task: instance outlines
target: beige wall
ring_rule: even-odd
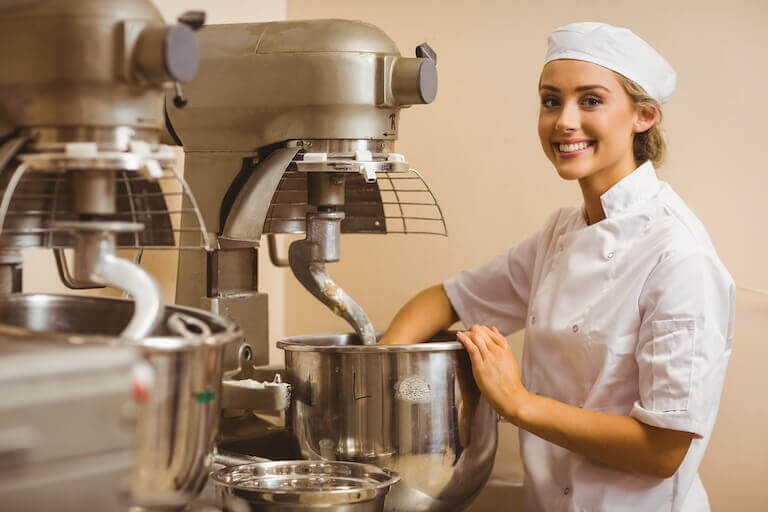
[[[561,181],[541,152],[536,133],[537,100],[536,85],[549,31],[572,21],[603,21],[632,28],[662,52],[678,71],[678,90],[664,112],[670,143],[670,158],[659,174],[679,192],[706,225],[723,260],[740,285],[768,288],[768,265],[764,264],[768,235],[761,217],[767,215],[768,170],[761,155],[768,104],[765,100],[768,4],[764,0],[723,2],[650,0],[642,2],[592,1],[588,3],[553,0],[544,3],[515,1],[417,1],[361,2],[357,0],[288,0],[288,19],[335,17],[364,20],[382,27],[408,55],[416,45],[426,40],[437,50],[440,79],[439,95],[434,105],[413,107],[402,114],[398,150],[425,175],[440,201],[448,223],[449,238],[407,236],[346,236],[342,242],[342,261],[330,267],[333,277],[366,309],[378,329],[384,329],[399,306],[420,288],[440,281],[461,269],[483,261],[535,230],[555,207],[580,201],[577,185]],[[741,292],[738,299],[737,337],[719,418],[701,473],[715,510],[768,511],[768,491],[761,478],[768,472],[768,445],[763,434],[768,417],[767,380],[764,373],[768,350],[763,338],[768,322],[768,298]],[[291,280],[286,279],[286,333],[292,334],[349,330],[345,324],[334,317]],[[505,425],[496,473],[509,476],[519,472],[513,427]],[[520,335],[512,340],[519,349]]]

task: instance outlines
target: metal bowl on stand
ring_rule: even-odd
[[[213,473],[212,478],[223,494],[237,496],[247,501],[252,512],[300,512],[321,510],[325,512],[383,512],[384,500],[391,487],[399,481],[400,477],[391,471],[371,465],[354,463],[310,461],[275,461],[230,467]]]
[[[297,440],[303,457],[311,459],[363,462],[396,471],[403,479],[387,497],[385,510],[389,512],[456,512],[462,510],[485,484],[493,466],[497,443],[497,414],[481,396],[473,378],[468,355],[452,333],[443,333],[428,343],[396,346],[361,345],[358,336],[351,334],[330,334],[292,337],[279,341],[277,346],[285,350],[287,381],[292,385],[292,399],[287,422]]]
[[[25,342],[70,345],[136,346],[148,363],[146,379],[138,382],[133,394],[138,405],[136,417],[137,449],[130,489],[132,503],[137,506],[170,509],[182,508],[198,494],[207,480],[217,433],[222,372],[222,357],[225,346],[241,336],[240,330],[230,321],[206,312],[189,308],[170,306],[165,308],[163,318],[153,335],[138,341],[124,340],[118,336],[133,315],[133,302],[126,300],[40,294],[14,294],[0,300],[0,343]]]

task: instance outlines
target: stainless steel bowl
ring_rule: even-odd
[[[458,511],[466,507],[488,478],[495,458],[497,439],[497,415],[482,397],[474,381],[468,356],[453,334],[447,333],[433,339],[432,343],[402,346],[362,346],[353,334],[332,334],[292,337],[277,343],[285,352],[287,380],[292,386],[292,399],[288,422],[297,439],[303,457],[310,459],[337,460],[369,463],[398,472],[403,480],[387,497],[385,510],[391,512]]]
[[[165,308],[164,319],[151,337],[133,343],[153,368],[153,383],[147,396],[138,395],[137,432],[137,450],[131,486],[133,504],[149,507],[181,508],[197,495],[206,482],[217,432],[222,371],[222,355],[225,345],[241,336],[239,329],[230,321],[203,311],[175,306]],[[0,300],[0,344],[20,341],[76,345],[124,345],[132,343],[118,336],[133,314],[133,302],[124,300],[86,297],[37,294],[29,295],[17,294]],[[172,317],[190,326],[192,331],[182,335],[168,327]]]
[[[212,474],[212,478],[222,492],[227,495],[234,495],[246,500],[253,512],[297,512],[321,510],[327,512],[382,512],[384,505],[384,499],[390,488],[400,480],[399,476],[391,471],[371,465],[341,462],[299,461],[279,461],[236,466],[223,469]]]

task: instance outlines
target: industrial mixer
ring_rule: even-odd
[[[437,55],[426,43],[417,47],[415,57],[403,57],[392,40],[377,27],[355,20],[312,20],[306,21],[208,26],[199,31],[201,55],[199,75],[185,87],[189,105],[177,109],[169,95],[166,100],[168,136],[185,150],[185,177],[195,195],[214,250],[180,253],[176,299],[180,304],[205,308],[233,319],[244,329],[245,341],[228,352],[223,390],[221,435],[228,448],[258,456],[368,462],[397,471],[403,480],[387,498],[387,511],[460,511],[482,487],[490,472],[496,448],[496,416],[475,388],[466,355],[456,340],[410,347],[376,347],[377,334],[363,309],[329,276],[325,264],[340,260],[340,234],[446,233],[443,215],[425,180],[395,150],[401,108],[433,102],[437,91]],[[267,296],[259,285],[257,254],[265,236],[272,263],[289,267],[302,286],[352,326],[355,335],[318,335],[284,340],[287,370],[268,368]],[[253,411],[286,410],[290,436],[262,421]],[[305,234],[290,245],[287,258],[278,254],[277,234]],[[182,226],[195,226],[195,215],[183,215]]]
[[[204,23],[202,13],[186,13],[176,25],[168,25],[148,0],[0,0],[0,258],[0,363],[4,393],[0,405],[0,504],[14,510],[126,510],[129,506],[179,508],[191,501],[206,482],[218,424],[223,348],[241,335],[233,322],[192,309],[165,307],[157,281],[137,264],[118,256],[117,248],[180,247],[169,203],[177,193],[195,203],[176,174],[174,149],[159,143],[165,89],[175,87],[176,104],[185,103],[179,83],[193,78],[198,66],[198,45],[194,31]],[[54,249],[62,282],[74,289],[113,286],[133,300],[20,294],[23,272],[21,250],[28,248]],[[204,241],[206,230],[199,225],[196,230]],[[73,251],[71,264],[64,252]]]

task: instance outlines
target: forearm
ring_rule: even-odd
[[[596,461],[618,468],[664,478],[672,476],[679,466],[686,454],[693,435],[689,433],[648,426],[630,417],[579,408],[533,394],[527,394],[525,398],[503,414],[509,421],[541,438]]]
[[[442,285],[442,283],[423,290],[402,307],[395,316],[380,343],[385,344],[410,344],[425,341],[441,330],[446,329],[456,322],[458,318]]]

